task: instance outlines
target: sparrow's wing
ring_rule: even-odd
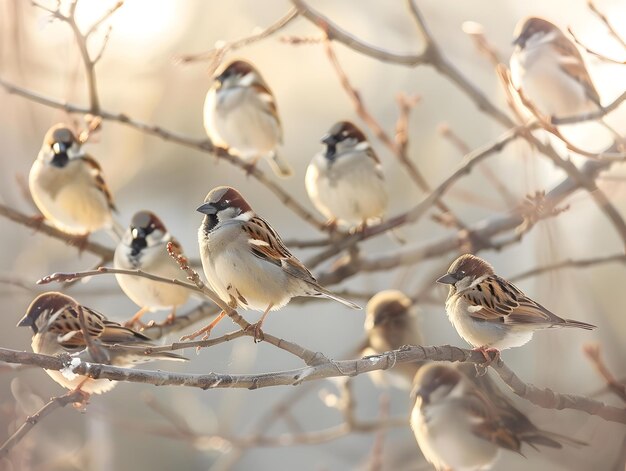
[[[580,53],[576,46],[566,36],[561,36],[551,43],[558,53],[559,60],[558,61],[561,69],[582,85],[588,98],[601,107],[600,98],[598,93],[593,83]]]
[[[460,399],[461,404],[465,411],[473,420],[475,424],[472,429],[474,434],[499,446],[519,453],[521,445],[520,441],[513,431],[506,427],[499,417],[497,411],[481,391],[473,388],[466,392],[464,396]]]
[[[479,283],[462,292],[461,296],[471,305],[469,315],[475,318],[490,321],[512,325],[517,324],[542,324],[549,325],[565,323],[565,321],[528,297],[520,290],[509,282],[495,275],[486,278]]]
[[[242,225],[244,231],[248,237],[248,242],[251,252],[256,256],[270,263],[277,265],[291,275],[306,281],[315,283],[315,279],[308,269],[294,256],[290,252],[284,244],[280,237],[266,221],[258,216],[254,216]]]
[[[375,168],[377,177],[381,180],[384,180],[384,176],[381,163],[380,160],[374,150],[370,147],[369,146],[365,152],[368,158],[372,159],[373,160],[375,164]]]
[[[69,350],[74,350],[79,347],[86,347],[86,343],[84,337],[81,327],[77,311],[74,307],[69,306],[54,315],[55,317],[50,321],[50,325],[48,331],[57,335],[57,340],[60,346]],[[105,319],[101,314],[94,311],[89,308],[83,307],[83,310],[87,333],[93,339],[100,337],[105,329]]]
[[[85,162],[89,169],[94,181],[94,184],[98,190],[102,192],[106,199],[110,209],[117,211],[110,192],[106,184],[104,179],[102,170],[98,162],[92,157],[88,155],[83,155],[81,158],[83,162]]]
[[[256,81],[250,86],[255,92],[258,99],[261,105],[262,110],[272,117],[276,121],[280,136],[279,140],[282,143],[283,138],[282,133],[282,125],[280,119],[276,102],[273,94],[267,85],[264,81]]]

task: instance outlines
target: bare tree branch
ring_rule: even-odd
[[[0,459],[6,456],[17,443],[21,440],[45,417],[56,410],[64,407],[69,404],[77,402],[84,398],[84,393],[80,391],[70,391],[63,395],[51,398],[49,402],[44,405],[41,409],[34,414],[27,417],[25,422],[15,433],[8,438],[0,448]]]
[[[484,356],[479,352],[446,345],[444,346],[423,346],[407,347],[358,360],[327,360],[314,366],[271,373],[231,375],[214,373],[202,374],[189,374],[124,368],[86,362],[71,367],[67,358],[55,357],[0,348],[0,361],[34,365],[47,369],[58,370],[70,367],[73,373],[96,379],[102,378],[119,381],[137,382],[159,386],[173,385],[205,389],[218,388],[242,388],[253,389],[283,385],[297,385],[303,382],[334,377],[352,377],[372,371],[391,368],[399,363],[424,360],[472,362],[478,364],[484,364]],[[549,389],[542,389],[525,383],[501,361],[491,365],[505,383],[518,395],[541,407],[553,409],[574,409],[598,416],[609,421],[626,423],[626,409],[610,406],[598,401],[581,396],[557,393]]]

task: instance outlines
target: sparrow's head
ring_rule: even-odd
[[[530,48],[542,43],[550,42],[563,35],[560,29],[552,23],[544,19],[536,17],[530,17],[520,21],[515,28],[514,39],[513,44],[520,49]]]
[[[57,167],[63,167],[68,163],[71,158],[80,154],[80,144],[71,130],[65,124],[60,123],[51,127],[45,135],[42,147],[39,156],[44,162]]]
[[[383,329],[391,324],[398,325],[405,325],[411,313],[410,309],[413,303],[405,294],[397,290],[386,290],[378,293],[371,298],[367,304],[365,326],[366,330],[377,328]]]
[[[241,215],[252,211],[250,206],[239,192],[232,187],[222,186],[215,188],[208,193],[202,205],[197,208],[197,211],[206,215],[205,220],[209,224],[209,229],[214,227],[218,222],[235,218]]]
[[[348,121],[340,121],[331,127],[328,133],[321,138],[321,142],[326,145],[325,157],[332,162],[343,152],[357,150],[365,150],[370,146],[363,132],[352,123]]]
[[[26,313],[16,326],[21,327],[31,327],[34,334],[48,330],[49,326],[58,316],[58,314],[68,307],[74,306],[77,304],[74,299],[60,292],[46,292],[34,299],[28,308]]]
[[[463,382],[463,375],[453,367],[446,363],[432,362],[421,367],[418,371],[413,381],[413,388],[411,394],[412,401],[420,400],[422,406],[441,401],[448,397],[458,386],[462,386]]]
[[[224,66],[215,78],[214,86],[218,89],[225,89],[237,87],[246,87],[256,83],[264,83],[259,73],[253,65],[246,61],[242,60],[234,60]]]
[[[131,255],[136,256],[147,247],[152,247],[162,242],[167,234],[167,230],[161,220],[155,214],[150,211],[139,211],[133,217],[128,229],[123,238],[123,243],[131,248]]]
[[[494,271],[493,267],[486,261],[472,254],[464,254],[457,258],[451,265],[446,274],[439,278],[436,282],[443,284],[447,284],[457,289],[462,289],[468,287],[472,282],[481,277],[493,275]]]

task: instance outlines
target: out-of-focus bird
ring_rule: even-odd
[[[282,128],[275,99],[270,89],[256,68],[248,62],[241,60],[236,60],[227,64],[217,75],[206,96],[204,107],[204,125],[207,135],[215,145],[227,148],[254,166],[261,157],[266,157],[276,175],[286,177],[292,175],[292,170],[284,159],[275,150],[282,142]]]
[[[561,442],[580,447],[585,443],[557,434],[538,429],[527,417],[513,406],[487,376],[471,378],[465,374],[474,369],[473,365],[467,365],[472,369],[456,367],[448,363],[430,363],[422,367],[415,377],[412,398],[414,402],[411,413],[410,424],[424,457],[439,471],[453,469],[457,471],[490,470],[498,457],[500,449],[510,450],[521,454],[521,446],[525,443],[536,449],[540,446],[562,448]]]
[[[287,249],[277,232],[263,219],[257,215],[239,192],[232,187],[217,187],[210,191],[197,211],[205,215],[198,231],[198,239],[203,268],[209,285],[223,301],[234,307],[238,306],[263,312],[261,319],[255,326],[255,340],[259,338],[261,327],[270,310],[278,310],[287,304],[291,298],[298,296],[321,296],[330,298],[356,310],[361,307],[334,294],[319,284],[308,269]]]
[[[307,193],[317,210],[327,218],[331,224],[342,223],[353,227],[364,227],[368,221],[381,220],[386,209],[388,198],[381,165],[377,156],[362,131],[349,121],[342,121],[335,124],[321,140],[325,145],[325,150],[315,155],[307,169],[305,180]]]
[[[514,87],[544,116],[561,118],[579,116],[597,111],[602,108],[600,97],[593,83],[582,56],[574,43],[554,24],[542,18],[530,17],[521,20],[516,27],[514,37],[515,48],[510,59],[511,80]],[[623,143],[623,137],[602,119],[598,121]]]
[[[369,301],[366,308],[365,330],[367,337],[361,349],[362,355],[375,355],[398,349],[406,345],[420,345],[422,341],[418,325],[414,306],[412,301],[403,293],[397,290],[384,290],[373,296]],[[420,362],[408,362],[397,364],[393,368],[383,371],[379,370],[369,373],[376,384],[386,384],[388,378],[394,386],[404,389],[410,389],[412,381],[417,371],[424,363]]]
[[[68,353],[81,361],[90,362],[98,362],[90,354],[80,321],[78,312],[79,306],[78,302],[72,298],[59,292],[47,292],[40,295],[32,301],[24,317],[19,321],[18,326],[32,328],[32,350],[36,353],[51,355]],[[157,360],[186,361],[184,357],[168,352],[148,354],[134,347],[154,347],[153,343],[144,335],[107,319],[104,315],[83,305],[82,310],[88,337],[105,357],[107,364],[123,367],[132,367],[137,364]],[[108,391],[115,386],[117,382],[106,379],[93,379],[64,371],[46,370],[47,374],[62,387],[72,390],[78,388],[86,394],[100,394]]]
[[[94,158],[86,154],[72,131],[63,124],[57,124],[49,129],[44,138],[42,146],[29,174],[29,188],[35,204],[47,220],[61,230],[70,234],[84,236],[103,228],[110,228],[119,237],[122,231],[111,216],[115,208],[110,192],[105,182],[100,165]]]
[[[595,329],[594,325],[559,317],[528,297],[510,282],[496,275],[492,266],[484,260],[471,254],[463,254],[453,262],[445,275],[439,278],[436,282],[450,285],[446,305],[446,311],[451,322],[461,337],[482,353],[489,363],[491,359],[489,353],[523,345],[529,341],[536,330],[558,327],[576,327],[588,330]]]
[[[130,270],[139,270],[173,280],[178,279],[185,282],[185,276],[176,263],[168,254],[167,247],[169,242],[181,255],[183,251],[177,240],[169,233],[160,219],[153,213],[149,211],[139,211],[134,215],[128,228],[115,250],[114,261],[115,268]],[[126,295],[142,309],[130,320],[129,325],[136,323],[146,311],[155,311],[167,309],[173,310],[169,318],[174,318],[176,307],[186,303],[191,293],[187,288],[132,275],[115,274],[118,283]]]

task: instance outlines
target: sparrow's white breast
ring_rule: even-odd
[[[461,296],[455,294],[446,300],[446,311],[451,322],[460,336],[474,347],[480,347],[485,346],[495,348],[501,350],[521,346],[528,342],[532,338],[533,332],[537,327],[530,326],[515,326],[502,323],[491,322],[477,319],[470,315],[470,309],[476,309],[471,305]]]
[[[307,191],[310,198],[318,210],[329,219],[337,219],[352,225],[358,225],[365,221],[382,217],[387,205],[387,192],[382,178],[374,160],[360,152],[361,151],[343,153],[331,164],[322,153],[317,154],[307,170],[305,181]]]
[[[35,203],[44,215],[48,219],[61,229],[71,234],[85,234],[110,226],[112,221],[110,208],[106,197],[98,188],[88,166],[79,159],[71,160],[63,169],[44,164],[38,158],[31,168],[29,176],[29,187]]]
[[[254,90],[244,87],[216,90],[211,89],[207,94],[204,107],[204,126],[209,138],[219,145],[228,147],[245,159],[250,159],[268,154],[275,150],[282,140],[282,132],[280,124],[267,105],[257,94]]]
[[[458,402],[463,399],[444,399],[434,404],[430,404],[422,408],[417,405],[412,410],[410,422],[417,441],[424,456],[438,470],[452,469],[462,471],[485,469],[496,460],[499,450],[497,446],[486,440],[476,436],[471,430],[476,424]]]
[[[145,307],[151,310],[168,309],[186,303],[191,291],[182,287],[134,276],[116,274],[116,278],[120,286],[127,296],[140,307]],[[183,273],[166,251],[166,243],[143,248],[139,257],[130,257],[131,248],[121,242],[117,247],[114,258],[114,267],[131,270],[140,269],[146,272],[166,278],[185,280]]]
[[[542,44],[513,53],[510,63],[512,83],[515,87],[522,90],[524,96],[534,104],[540,112],[548,116],[572,116],[597,110],[596,104],[587,97],[584,87],[561,68],[561,62],[564,58],[549,44]]]

